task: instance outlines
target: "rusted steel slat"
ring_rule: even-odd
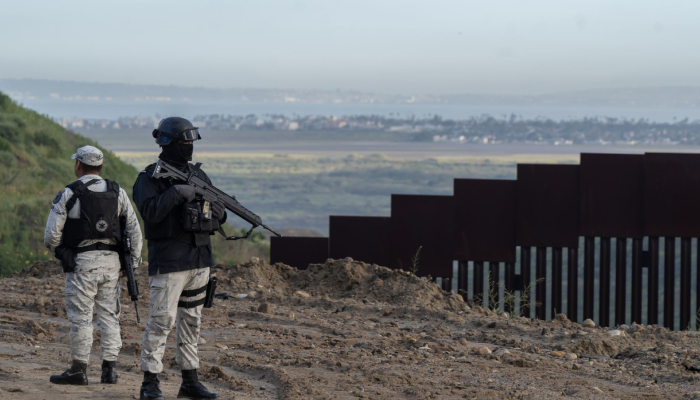
[[[484,266],[483,262],[474,262],[474,272],[473,277],[474,275],[473,290],[473,297],[479,306],[483,305],[483,280]],[[479,303],[476,299],[481,299],[482,301]]]
[[[625,324],[626,314],[626,290],[627,282],[626,278],[627,266],[627,240],[624,238],[617,238],[616,245],[616,275],[615,292],[616,296],[615,309],[615,324],[620,325]]]
[[[468,282],[468,261],[458,261],[458,292],[463,295],[465,300],[468,300],[467,296],[465,292],[469,293]]]
[[[442,289],[447,292],[450,292],[451,290],[451,279],[449,278],[442,278]]]
[[[538,305],[536,306],[537,319],[546,320],[546,311],[547,307],[546,294],[546,265],[547,267],[546,258],[546,247],[536,247],[536,278],[538,282],[536,284],[536,301]]]
[[[563,283],[562,280],[562,248],[552,248],[552,287],[551,291],[552,307],[551,316],[553,317],[558,313],[563,313],[562,304],[562,287]]]
[[[504,263],[504,281],[505,291],[512,294],[515,290],[514,285],[514,263]],[[513,312],[512,304],[504,303],[504,311],[509,313]]]
[[[684,330],[689,328],[691,313],[690,309],[691,289],[691,238],[681,238],[681,255],[680,266],[681,270],[680,307],[680,330]]]
[[[632,259],[632,273],[631,306],[631,320],[638,324],[642,324],[642,239],[638,238],[633,238]]]
[[[664,244],[665,248],[664,257],[664,314],[663,320],[664,326],[670,329],[674,329],[675,299],[675,238],[671,237],[664,237]]]
[[[670,329],[674,329],[675,299],[675,238],[671,237],[665,237],[664,242],[665,247],[664,260],[664,326]]]
[[[323,263],[329,258],[329,239],[320,237],[280,237],[272,236],[270,246],[270,256],[271,264],[281,262],[299,269],[307,269],[310,264]]]
[[[600,238],[600,275],[599,279],[600,283],[599,294],[600,292],[599,307],[599,325],[605,327],[610,326],[609,320],[610,308],[610,248],[611,242],[610,238]]]
[[[648,313],[647,324],[651,325],[658,324],[658,302],[659,289],[658,284],[659,262],[659,237],[649,237],[649,251],[650,257],[648,271]]]
[[[499,272],[500,263],[496,262],[489,262],[489,270],[490,274],[488,291],[489,289],[489,303],[491,300],[491,290],[495,291],[495,299],[496,303],[499,303],[499,291],[500,285],[499,280],[500,270]],[[489,304],[489,308],[494,309],[498,306],[497,305]]]
[[[531,248],[527,246],[521,246],[521,271],[520,278],[522,283],[520,288],[521,292],[521,299],[523,298],[523,292],[527,289],[530,284],[531,280]],[[523,304],[521,300],[522,315],[527,318],[531,318],[531,300],[531,295],[528,296],[528,301]]]
[[[583,303],[583,319],[593,319],[594,315],[594,282],[595,276],[594,263],[595,237],[586,237],[584,243],[584,264]]]
[[[696,289],[697,287],[696,294],[696,307],[700,308],[700,239],[698,239],[696,250],[696,263],[694,267],[696,270]],[[700,324],[696,324],[696,330],[700,325]],[[698,310],[693,310],[692,310],[694,314]]]
[[[567,295],[567,316],[571,321],[578,322],[578,248],[568,248],[568,272]]]

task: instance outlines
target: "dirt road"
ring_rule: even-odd
[[[610,333],[608,328],[588,327],[568,321],[565,316],[546,322],[497,315],[480,307],[469,307],[457,295],[445,293],[438,286],[402,271],[395,271],[346,259],[333,261],[301,271],[279,264],[272,267],[259,262],[214,268],[221,295],[212,309],[204,310],[202,343],[200,349],[202,380],[225,399],[503,399],[603,398],[644,399],[700,398],[700,375],[686,370],[687,366],[698,365],[700,338],[696,332],[672,332],[660,327],[635,325]],[[69,364],[69,337],[63,297],[63,274],[55,263],[39,263],[12,277],[0,281],[0,399],[137,399],[142,375],[138,367],[142,326],[136,325],[134,312],[123,287],[122,335],[124,344],[118,364],[119,385],[99,385],[99,335],[97,329],[88,373],[91,384],[85,387],[54,386],[47,381],[50,374],[62,372]],[[175,398],[180,382],[173,344],[169,339],[161,388],[167,398]],[[139,269],[139,285],[146,294],[139,303],[143,321],[147,316],[148,305],[146,268]]]

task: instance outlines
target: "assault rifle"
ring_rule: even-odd
[[[282,236],[265,225],[260,217],[240,204],[234,197],[227,194],[210,184],[206,182],[197,175],[201,167],[202,163],[196,163],[191,169],[189,173],[183,172],[172,166],[162,160],[158,160],[152,175],[153,178],[165,178],[179,180],[193,187],[198,195],[204,200],[210,202],[218,202],[224,205],[224,207],[252,225],[252,226],[245,236],[239,237],[226,235],[222,227],[219,227],[218,232],[224,236],[227,240],[235,240],[248,238],[254,229],[259,226],[279,237]]]
[[[126,229],[126,216],[120,217],[120,222],[122,233],[122,248],[120,252],[120,259],[121,269],[125,271],[127,282],[128,293],[131,299],[134,303],[134,306],[138,323],[140,323],[140,318],[137,303],[139,295],[137,283],[135,279],[133,261],[131,255],[131,244],[130,237]]]

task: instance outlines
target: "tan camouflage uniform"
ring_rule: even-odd
[[[184,308],[178,307],[178,301],[192,302],[204,298],[206,293],[202,293],[192,297],[180,297],[183,290],[194,290],[205,286],[209,279],[210,267],[155,275],[149,278],[150,290],[150,317],[143,337],[141,370],[153,373],[161,373],[163,369],[162,358],[165,350],[167,337],[172,328],[176,326],[176,361],[182,370],[199,369],[199,360],[197,354],[197,347],[200,331],[202,305],[192,308]]]
[[[116,361],[121,345],[119,324],[120,308],[120,289],[119,284],[120,266],[118,253],[109,251],[89,251],[77,254],[75,271],[66,275],[65,301],[68,318],[71,324],[70,332],[71,340],[71,358],[88,364],[93,336],[92,318],[94,305],[96,310],[101,337],[101,360]],[[65,188],[55,198],[47,222],[44,237],[44,244],[52,253],[61,243],[63,229],[67,218],[80,218],[80,199],[66,216],[66,203],[72,196],[72,189]],[[132,258],[136,267],[139,263],[142,244],[142,237],[138,220],[125,191],[121,187],[118,199],[118,210],[120,216],[126,215],[127,229],[132,245]],[[96,175],[85,175],[78,179],[85,182],[95,179],[102,180],[90,186],[89,190],[99,192],[107,191],[106,182]],[[112,245],[117,244],[115,239],[87,240],[80,243],[79,248],[99,242]]]

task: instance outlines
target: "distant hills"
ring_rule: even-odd
[[[277,103],[319,104],[454,104],[477,105],[534,105],[589,106],[607,106],[653,108],[700,108],[700,87],[661,87],[594,89],[582,91],[524,96],[476,94],[433,95],[429,94],[397,95],[355,91],[245,88],[212,88],[148,85],[132,85],[113,83],[98,83],[29,79],[0,79],[0,89],[16,100],[36,100],[113,102],[147,101],[184,102]]]

